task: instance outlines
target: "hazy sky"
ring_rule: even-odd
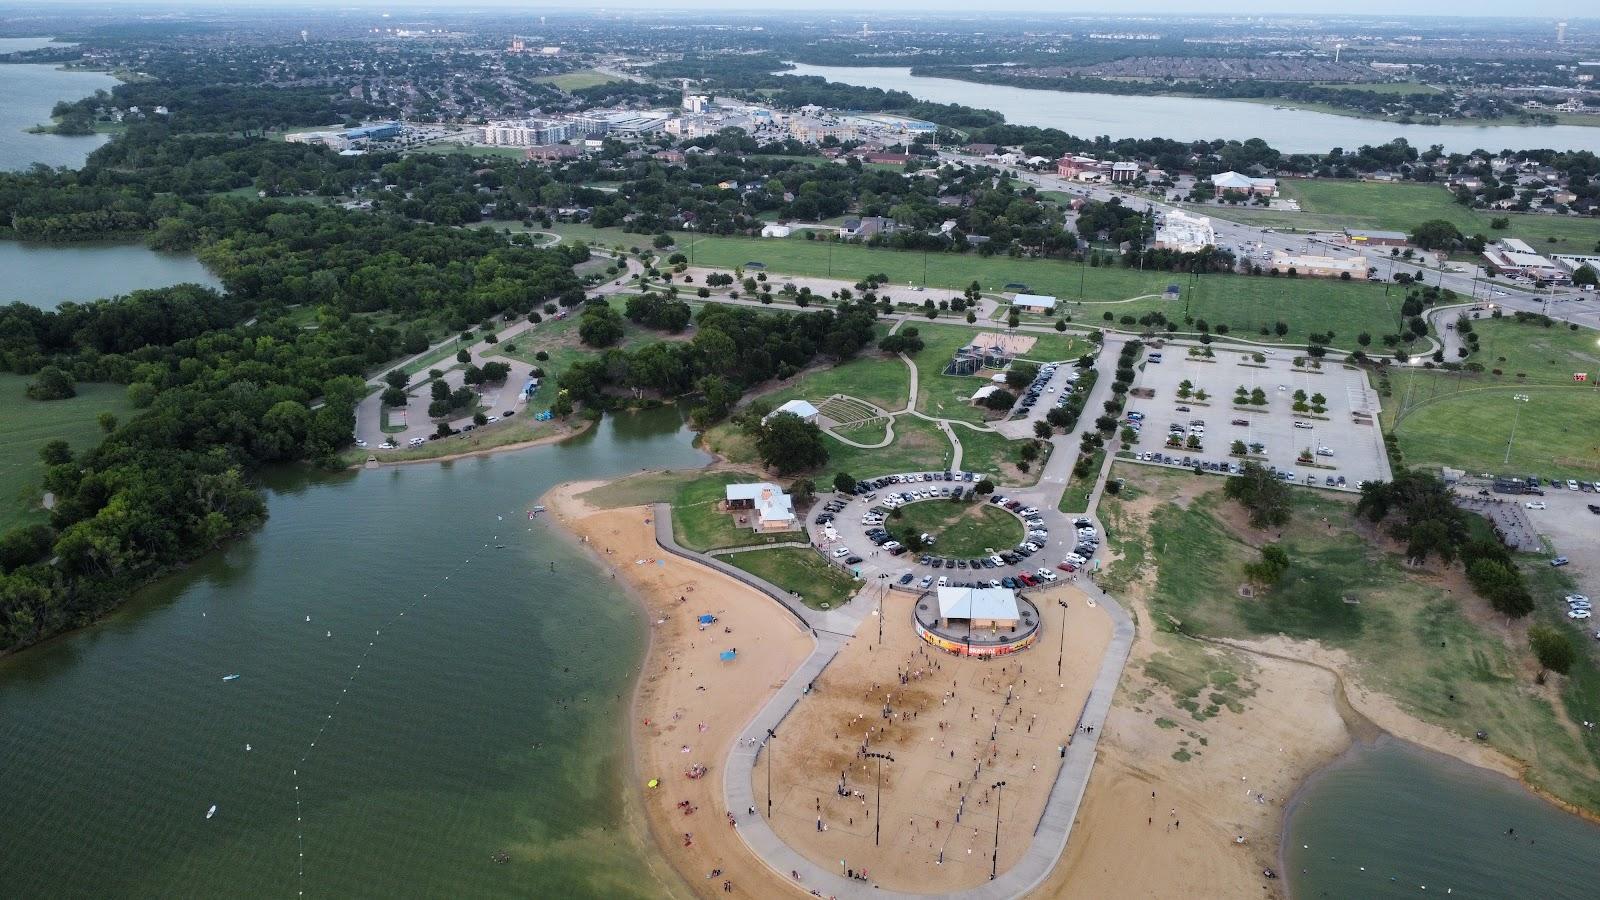
[[[1600,5],[1591,0],[1527,0],[1512,5],[1500,0],[1410,0],[1401,4],[1388,0],[1147,0],[1076,0],[992,0],[978,5],[969,0],[880,0],[869,4],[854,0],[590,0],[341,0],[147,0],[133,5],[156,7],[184,6],[218,8],[320,7],[335,10],[355,7],[414,11],[420,9],[450,10],[513,9],[535,15],[542,9],[627,10],[696,10],[759,13],[781,11],[827,11],[870,20],[874,13],[900,15],[922,12],[991,15],[1007,11],[1136,15],[1143,13],[1199,15],[1210,12],[1261,15],[1300,15],[1305,14],[1407,16],[1475,16],[1528,19],[1587,16],[1600,18]],[[62,6],[127,5],[128,0],[63,0]]]

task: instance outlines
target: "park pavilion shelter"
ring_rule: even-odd
[[[764,417],[763,422],[780,413],[789,413],[809,423],[814,423],[818,417],[819,411],[814,405],[804,399],[795,399],[786,402]]]
[[[1053,311],[1057,303],[1057,298],[1053,296],[1025,294],[1016,294],[1013,300],[1013,305],[1026,312],[1041,314],[1048,314]]]
[[[1006,588],[940,587],[938,591],[939,613],[943,627],[949,627],[953,623],[967,622],[971,627],[982,628],[986,627],[1009,628],[1015,627],[1021,618],[1015,592]]]
[[[752,510],[754,520],[751,525],[755,531],[778,531],[792,529],[796,522],[792,498],[773,483],[759,483],[731,484],[725,487],[725,498],[727,509],[734,511]]]

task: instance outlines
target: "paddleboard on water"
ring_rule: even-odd
[[[240,674],[230,674],[223,676],[222,680],[225,682],[230,682],[236,680],[240,678]]]
[[[210,819],[214,816],[218,809],[217,805],[213,804],[208,810],[206,814],[206,819]]]

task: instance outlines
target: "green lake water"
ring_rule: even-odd
[[[1386,738],[1372,747],[1358,747],[1308,783],[1290,814],[1284,849],[1284,863],[1295,900],[1318,898],[1531,898],[1561,900],[1597,897],[1596,867],[1600,857],[1600,827],[1565,813],[1507,779]]]
[[[79,99],[93,94],[98,90],[110,90],[119,83],[113,76],[102,72],[66,71],[53,64],[0,64],[0,170],[24,169],[36,163],[52,166],[81,167],[88,154],[109,140],[106,134],[71,136],[27,133],[29,128],[50,122],[50,112],[57,101]],[[49,44],[49,38],[0,38],[0,54],[42,48]]]
[[[139,290],[190,282],[220,289],[221,283],[194,255],[156,252],[139,243],[105,242],[54,244],[24,243],[0,240],[0,305],[18,301],[51,310],[68,301],[85,302]]]
[[[542,491],[563,480],[617,476],[648,466],[694,466],[704,461],[675,409],[607,419],[593,431],[568,443],[475,459],[332,475],[280,472],[269,478],[271,518],[263,529],[145,592],[106,622],[0,662],[0,781],[7,797],[0,821],[0,892],[9,897],[398,896],[655,897],[668,891],[624,813],[626,704],[645,636],[636,607],[597,566],[528,511]]]

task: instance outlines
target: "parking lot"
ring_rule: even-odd
[[[1250,353],[1216,349],[1214,359],[1204,360],[1188,356],[1189,345],[1171,343],[1150,352],[1134,387],[1154,391],[1150,399],[1130,395],[1125,413],[1141,423],[1139,444],[1131,449],[1142,461],[1182,465],[1183,458],[1215,465],[1253,460],[1280,473],[1287,481],[1353,491],[1364,480],[1389,480],[1392,476],[1378,423],[1379,397],[1368,385],[1363,371],[1325,360],[1321,370],[1296,369],[1291,352],[1262,350],[1265,361],[1257,364]],[[1297,391],[1303,391],[1309,405],[1319,393],[1324,399],[1324,413],[1293,410]],[[1237,405],[1234,396],[1241,385],[1248,392],[1261,391],[1266,403]],[[1204,401],[1179,396],[1180,384],[1186,380],[1208,395]],[[1242,441],[1250,453],[1244,459],[1229,454],[1235,441]],[[1183,446],[1168,447],[1168,434],[1176,435]],[[1191,435],[1200,439],[1199,450],[1186,446]],[[1310,465],[1299,458],[1308,448],[1314,456]]]
[[[929,472],[882,476],[863,484],[861,493],[836,494],[815,508],[807,527],[813,543],[831,563],[845,567],[862,579],[883,578],[900,589],[918,591],[940,586],[1003,586],[1023,590],[1077,577],[1076,572],[1091,562],[1101,539],[1089,519],[1074,521],[1052,509],[1039,508],[1000,493],[984,497],[971,496],[980,475],[960,472]],[[886,534],[890,511],[913,503],[950,502],[957,491],[977,502],[993,505],[1018,518],[1026,537],[1015,547],[994,548],[990,555],[942,556],[936,545],[913,553]]]
[[[1548,543],[1551,554],[1566,556],[1570,561],[1565,570],[1577,583],[1579,592],[1593,598],[1600,598],[1600,515],[1588,510],[1591,504],[1600,506],[1600,494],[1563,490],[1549,490],[1541,497],[1505,497],[1508,502],[1520,501],[1530,523]],[[1559,603],[1560,598],[1539,596],[1535,598],[1539,604]],[[1531,502],[1545,508],[1528,510],[1526,505]]]
[[[1065,405],[1084,373],[1070,361],[1045,364],[1033,382],[1018,392],[1018,399],[1007,420],[993,423],[993,427],[1008,437],[1015,438],[1033,437],[1035,423],[1043,420],[1050,410]]]

